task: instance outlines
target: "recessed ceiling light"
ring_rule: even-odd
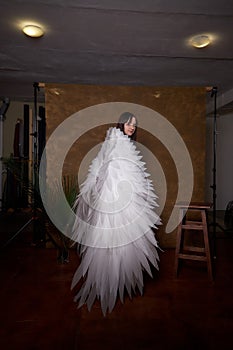
[[[37,38],[43,36],[44,32],[42,28],[36,25],[27,25],[23,27],[22,31],[28,36]]]
[[[193,47],[198,48],[203,48],[209,45],[211,41],[209,36],[207,35],[197,35],[192,38],[191,39],[191,43]]]

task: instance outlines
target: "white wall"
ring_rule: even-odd
[[[216,191],[217,195],[216,202],[216,210],[225,210],[226,207],[229,201],[233,199],[233,113],[217,117],[217,131],[216,154]],[[206,168],[206,200],[212,200],[212,190],[208,187],[213,184],[212,172],[213,166],[213,117],[207,117],[207,122],[206,127],[207,131]]]

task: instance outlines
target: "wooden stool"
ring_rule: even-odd
[[[210,280],[213,280],[212,268],[212,264],[211,259],[207,224],[206,211],[211,208],[211,203],[193,203],[187,204],[177,203],[180,211],[180,223],[178,227],[177,234],[177,238],[175,256],[175,276],[178,277],[179,259],[187,260],[192,260],[203,261],[207,262],[208,275]],[[197,230],[203,231],[204,247],[188,246],[184,246],[184,236],[185,230]],[[190,211],[195,211],[201,213],[201,221],[193,221],[187,220],[186,215]]]

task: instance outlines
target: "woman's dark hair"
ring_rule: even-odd
[[[125,135],[124,129],[124,125],[125,123],[129,123],[129,125],[134,117],[135,119],[137,124],[137,119],[132,113],[128,112],[124,112],[124,113],[120,115],[116,128],[120,129]],[[136,140],[137,129],[137,125],[136,126],[135,130],[133,134],[134,135],[129,136],[132,140]]]

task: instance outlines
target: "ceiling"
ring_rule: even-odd
[[[114,85],[187,86],[217,86],[220,93],[228,97],[226,103],[233,101],[233,2],[228,0],[98,0],[0,0],[1,19],[0,24],[0,97],[8,97],[13,100],[33,101],[33,82]],[[39,24],[45,29],[45,34],[42,38],[34,39],[27,37],[21,32],[21,28],[27,21]],[[206,49],[195,49],[189,45],[190,37],[197,34],[210,34],[214,42]]]

